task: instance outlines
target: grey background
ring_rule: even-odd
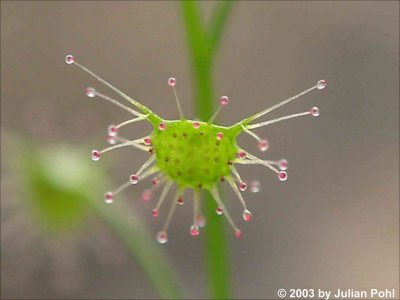
[[[263,157],[289,159],[289,181],[281,185],[270,171],[261,167],[239,167],[243,178],[250,179],[258,178],[263,187],[259,194],[244,193],[255,220],[243,226],[244,238],[231,240],[233,289],[235,298],[275,298],[278,288],[366,289],[373,288],[396,288],[396,298],[399,294],[399,179],[398,126],[399,2],[317,2],[242,2],[235,4],[218,56],[215,75],[217,95],[228,94],[232,103],[220,114],[219,123],[228,125],[311,86],[320,78],[328,80],[328,88],[308,95],[273,114],[275,116],[303,111],[314,105],[321,108],[320,118],[304,118],[274,125],[256,131],[270,140],[271,147]],[[72,53],[84,64],[164,117],[175,118],[177,114],[172,94],[165,81],[169,76],[178,78],[178,90],[185,112],[193,118],[192,89],[185,38],[178,2],[61,2],[31,2],[1,1],[1,107],[2,129],[34,139],[43,144],[65,143],[93,148],[101,147],[107,125],[127,119],[127,113],[100,101],[89,101],[83,94],[84,87],[93,85],[109,95],[114,95],[78,69],[67,66],[63,60],[66,54]],[[114,234],[100,225],[82,233],[80,244],[68,239],[52,243],[54,256],[51,260],[28,238],[30,227],[24,227],[17,221],[10,225],[2,217],[2,252],[16,253],[9,259],[1,259],[1,294],[5,298],[157,298],[136,262],[132,262]],[[205,297],[206,276],[203,267],[203,236],[194,241],[188,234],[191,212],[190,204],[180,211],[171,226],[171,241],[163,247],[170,257],[190,298]],[[111,154],[110,174],[117,184],[141,164],[145,156],[129,150]],[[155,233],[162,224],[152,220],[147,207],[141,206],[133,200],[140,190],[131,189],[125,193],[132,199],[132,210],[136,210]],[[12,189],[4,188],[2,175],[2,209],[14,201]],[[242,135],[238,142],[256,154],[256,145],[251,138]],[[234,199],[230,203],[233,216],[240,218],[240,204]],[[145,133],[150,129],[135,125],[132,138]],[[216,3],[202,3],[206,19]],[[227,189],[226,197],[233,198],[234,194]],[[99,187],[99,196],[107,188]]]

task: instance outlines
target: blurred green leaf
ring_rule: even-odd
[[[23,190],[28,201],[29,207],[32,211],[39,224],[45,232],[56,233],[62,233],[73,228],[79,228],[84,218],[90,211],[89,207],[91,196],[88,191],[88,186],[104,183],[99,176],[93,175],[88,164],[78,152],[72,148],[67,146],[52,148],[47,148],[40,151],[30,146],[30,151],[25,152],[20,158],[19,163],[23,181]]]
[[[233,1],[221,1],[217,3],[217,6],[212,17],[211,22],[209,29],[209,40],[210,38],[211,55],[215,55],[215,51],[218,49],[222,35],[224,27],[226,23],[229,14],[232,8]]]
[[[58,234],[65,234],[79,228],[86,221],[89,214],[98,216],[109,225],[127,248],[134,259],[138,262],[161,297],[165,299],[182,299],[182,293],[178,284],[179,280],[164,252],[151,233],[138,219],[133,210],[126,207],[123,203],[123,198],[119,197],[120,202],[116,205],[107,204],[103,201],[101,192],[107,184],[105,172],[99,165],[94,166],[87,153],[80,151],[74,147],[66,145],[38,148],[31,144],[27,147],[26,142],[21,142],[24,146],[19,145],[16,149],[30,149],[26,151],[18,152],[16,156],[19,174],[22,174],[22,182],[21,189],[29,200],[29,208],[45,233]]]

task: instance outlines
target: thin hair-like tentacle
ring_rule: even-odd
[[[185,119],[182,108],[181,107],[180,101],[175,87],[176,83],[176,79],[174,78],[169,78],[168,82],[169,86],[171,86],[173,90],[173,91],[177,106],[181,121]]]
[[[307,93],[313,90],[322,88],[320,82],[323,80],[319,80],[317,84],[310,88],[294,96],[280,102],[266,109],[247,118],[242,121],[241,123],[246,125],[251,122],[260,117],[284,105],[285,105]]]
[[[172,185],[173,182],[171,181],[167,181],[161,193],[161,195],[156,205],[155,209],[153,209],[152,213],[154,217],[158,216],[159,212],[159,208],[160,208]]]
[[[128,107],[122,104],[116,100],[110,97],[99,92],[93,88],[91,87],[90,87],[86,89],[86,93],[89,97],[93,98],[93,97],[97,96],[107,101],[129,112],[134,115],[139,116],[137,117],[142,117],[145,115],[141,113],[140,113],[135,110]]]
[[[217,187],[215,187],[210,190],[210,191],[216,202],[219,208],[222,209],[223,212],[226,218],[235,232],[235,234],[238,238],[240,236],[241,232],[237,227],[234,222],[228,211],[225,206],[220,197]]]
[[[138,140],[129,141],[112,146],[111,146],[99,151],[100,150],[93,150],[92,153],[92,158],[97,161],[101,154],[105,153],[109,151],[124,147],[129,146],[133,146],[138,149],[145,151],[149,151],[150,147],[144,146],[139,143],[140,139]]]
[[[298,113],[285,116],[281,117],[271,120],[255,124],[252,124],[245,126],[249,129],[253,129],[269,125],[275,123],[290,119],[298,117],[312,114],[312,112],[310,111],[305,111],[307,112]],[[314,109],[316,109],[315,107]]]
[[[147,107],[133,99],[115,87],[86,67],[82,65],[79,63],[74,59],[72,63],[79,67],[79,68],[87,73],[108,87],[118,94],[126,100],[146,113],[150,112],[150,111]]]

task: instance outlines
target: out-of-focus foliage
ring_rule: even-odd
[[[94,172],[81,152],[67,145],[49,148],[40,149],[29,147],[30,150],[24,153],[19,161],[19,165],[23,179],[23,190],[28,201],[30,208],[44,231],[55,233],[60,233],[66,230],[78,228],[91,211],[89,207],[96,195],[93,188],[103,186],[105,181],[104,178],[100,172]]]
[[[28,200],[28,211],[35,220],[43,234],[48,235],[50,239],[55,235],[65,235],[79,229],[85,230],[85,221],[93,217],[100,218],[110,226],[126,247],[134,260],[139,263],[161,297],[167,299],[179,299],[183,296],[178,283],[178,277],[174,272],[164,252],[158,245],[145,225],[139,222],[134,212],[122,203],[115,205],[106,204],[99,193],[107,184],[105,170],[97,166],[93,168],[92,162],[85,151],[69,145],[44,146],[38,147],[19,139],[18,146],[14,148],[11,168],[15,169],[19,175],[16,179],[21,182],[19,193]]]

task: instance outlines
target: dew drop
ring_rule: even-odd
[[[166,124],[162,122],[159,124],[159,130],[163,131],[166,130]]]
[[[235,231],[235,236],[238,238],[240,238],[242,233],[241,230],[237,229]]]
[[[252,217],[252,215],[250,211],[246,209],[246,211],[245,209],[242,216],[244,221],[248,222],[251,221]]]
[[[254,182],[253,180],[250,184],[250,188],[251,192],[256,193],[260,191],[261,186],[259,181],[255,180]]]
[[[116,140],[114,136],[110,135],[107,135],[106,138],[107,142],[112,145],[116,144]]]
[[[169,86],[174,87],[176,84],[176,79],[171,77],[171,78],[168,79],[168,84]]]
[[[184,204],[184,200],[182,196],[179,196],[177,200],[177,204],[179,205],[183,205]]]
[[[200,127],[200,123],[198,122],[193,122],[193,126],[196,130],[197,129]]]
[[[151,139],[149,138],[144,138],[144,144],[148,146],[151,145]]]
[[[190,234],[193,236],[198,236],[199,234],[199,227],[196,225],[192,225],[190,228]]]
[[[310,110],[310,114],[315,117],[320,115],[320,112],[318,107],[312,107]]]
[[[156,177],[154,179],[153,177],[152,184],[154,186],[155,186],[159,184],[160,183],[160,179]]]
[[[94,88],[90,87],[89,87],[85,89],[85,92],[88,97],[92,98],[96,96],[96,90]]]
[[[223,209],[221,207],[217,207],[216,212],[218,215],[222,215],[223,213]]]
[[[108,132],[110,136],[116,136],[118,132],[118,127],[114,125],[110,125],[108,128]]]
[[[287,172],[283,171],[281,171],[278,173],[278,177],[280,181],[286,181],[288,176],[287,177]]]
[[[247,184],[244,182],[240,182],[239,187],[239,188],[241,191],[245,191],[247,188]]]
[[[158,209],[153,209],[152,214],[154,217],[158,217],[159,216],[159,212]]]
[[[225,135],[221,132],[217,133],[216,137],[218,140],[222,140],[224,136]]]
[[[326,87],[327,83],[327,81],[322,79],[323,80],[319,80],[317,83],[317,88],[320,89],[324,89]]]
[[[101,155],[100,151],[96,150],[93,150],[91,154],[91,157],[93,161],[97,161],[99,160]]]
[[[279,166],[280,170],[287,170],[288,168],[288,161],[285,159],[281,159],[279,162]]]
[[[168,240],[167,233],[164,231],[160,231],[159,233],[158,231],[157,237],[157,241],[162,244],[166,243]]]
[[[244,151],[240,151],[238,152],[238,156],[240,159],[244,159],[247,155],[248,154]]]
[[[259,143],[258,148],[259,146],[259,150],[263,152],[267,150],[269,146],[268,141],[266,140],[261,140]]]
[[[131,184],[137,184],[139,180],[139,177],[136,175],[132,175],[131,174],[130,179]]]
[[[152,190],[148,189],[145,189],[142,193],[142,200],[146,202],[150,201],[152,197]]]
[[[222,96],[220,99],[220,103],[222,106],[226,106],[229,102],[229,100],[228,96]]]
[[[107,192],[105,195],[105,202],[109,204],[113,203],[113,196],[112,192]]]
[[[205,217],[201,215],[202,216],[198,216],[196,221],[197,225],[201,228],[205,227],[206,223]]]
[[[74,57],[71,55],[66,55],[65,60],[65,61],[67,64],[71,64],[74,63]]]

